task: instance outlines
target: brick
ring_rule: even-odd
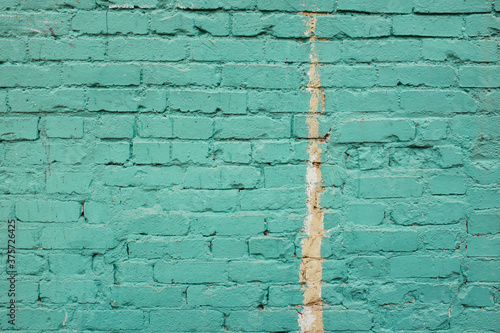
[[[250,143],[244,142],[216,142],[215,145],[215,152],[216,159],[227,163],[248,164],[251,160],[251,154],[252,148]]]
[[[170,150],[171,144],[167,142],[134,141],[132,147],[132,154],[135,164],[168,164],[170,161]]]
[[[151,283],[153,275],[153,267],[150,263],[143,261],[131,261],[118,262],[118,264],[114,264],[115,268],[115,279],[119,284],[127,282],[140,282]]]
[[[468,220],[468,232],[471,234],[495,234],[500,233],[500,216],[498,213],[482,212],[475,212],[471,214]]]
[[[89,201],[84,202],[84,212],[86,221],[90,223],[103,224],[108,222],[108,207],[105,203]]]
[[[117,245],[117,241],[112,230],[101,227],[96,227],[92,228],[88,227],[83,228],[55,227],[46,227],[42,230],[41,239],[42,247],[49,249],[109,249],[113,248]]]
[[[269,61],[290,62],[309,62],[309,54],[311,51],[311,44],[299,41],[275,40],[266,42],[265,47],[265,54],[257,55],[256,49],[252,48],[251,54],[255,54],[257,59],[264,59]],[[325,48],[325,43],[323,42],[316,45],[317,48],[321,44]],[[338,59],[339,57],[329,54],[334,59]],[[338,52],[340,55],[340,45],[336,44],[338,48]],[[328,52],[322,52],[318,49],[319,54]]]
[[[393,17],[393,34],[397,36],[413,36],[446,37],[459,37],[462,33],[463,25],[463,21],[461,17],[451,16],[427,16],[405,15]]]
[[[472,286],[465,289],[460,290],[458,297],[460,299],[460,303],[467,306],[479,307],[492,306],[494,305],[493,300],[493,296],[491,290],[488,288],[477,286]]]
[[[113,286],[111,290],[110,300],[113,305],[121,307],[126,306],[133,306],[143,308],[152,308],[161,307],[167,304],[173,307],[179,307],[184,304],[184,287],[156,286],[138,284],[129,286],[122,285],[118,286]]]
[[[172,152],[171,154],[173,162],[184,163],[206,164],[209,159],[209,154],[208,152],[209,148],[207,142],[172,142]]]
[[[359,121],[353,121],[345,122],[340,128],[340,134],[338,134],[338,142],[381,142],[404,141],[412,140],[415,136],[415,128],[411,121],[403,120],[380,120],[366,121],[363,120]]]
[[[246,93],[234,91],[216,91],[190,90],[183,90],[181,91],[170,91],[168,100],[168,104],[170,108],[184,112],[195,111],[206,113],[215,113],[220,110],[224,114],[246,114]]]
[[[315,32],[318,37],[323,38],[331,38],[345,36],[353,38],[368,37],[378,37],[389,36],[391,29],[391,25],[390,20],[381,16],[373,15],[365,16],[333,15],[331,16],[321,16],[317,17],[317,20]]]
[[[255,306],[259,305],[263,301],[264,295],[264,291],[259,286],[251,285],[244,285],[229,287],[213,287],[198,285],[188,287],[187,298],[187,303],[192,306],[209,306],[227,308]]]
[[[130,33],[135,34],[146,34],[148,31],[148,16],[138,12],[111,12],[82,11],[78,11],[71,21],[72,30],[87,34],[114,34],[119,33],[126,34]]]
[[[457,250],[460,246],[460,236],[457,231],[444,229],[443,230],[435,229],[432,231],[428,230],[425,232],[423,232],[423,237],[422,241],[424,244],[425,248],[429,249],[452,250]]]
[[[302,208],[306,198],[304,189],[302,188],[270,189],[258,189],[241,191],[240,196],[241,210],[262,210],[267,209],[272,210],[287,209]]]
[[[83,89],[63,88],[57,89],[39,89],[21,90],[15,89],[9,91],[9,104],[13,112],[54,112],[58,111],[62,112],[69,111],[82,111],[85,106],[85,97]]]
[[[78,310],[74,312],[73,323],[84,329],[91,330],[106,330],[110,329],[115,330],[135,330],[144,328],[145,318],[142,310]]]
[[[107,111],[128,112],[145,111],[143,110],[154,111],[163,111],[166,107],[166,91],[150,90],[143,91],[127,89],[87,89],[88,102],[87,107],[89,111]]]
[[[252,9],[255,5],[254,0],[243,0],[236,2],[229,0],[215,0],[208,2],[204,0],[179,0],[177,3],[177,7],[181,9],[198,9],[202,10],[215,9],[235,10],[242,9]]]
[[[260,41],[246,40],[239,41],[239,40],[212,39],[208,40],[193,40],[190,45],[191,47],[193,61],[227,61],[241,62],[244,61],[257,61],[264,57],[264,43]]]
[[[109,60],[127,60],[138,61],[142,60],[151,61],[179,61],[185,59],[187,55],[187,41],[179,39],[173,39],[169,40],[158,38],[146,38],[133,37],[125,39],[123,38],[110,39],[108,43],[108,51],[107,55]]]
[[[296,89],[300,87],[301,83],[301,77],[298,68],[290,66],[269,65],[257,64],[250,65],[225,65],[222,69],[222,86],[249,88],[282,89]]]
[[[180,64],[175,65],[167,64],[147,64],[143,66],[143,71],[142,78],[144,83],[149,84],[181,86],[195,85],[206,86],[214,86],[219,83],[220,79],[216,66],[204,64],[188,64],[190,65]]]
[[[203,258],[207,256],[209,251],[209,242],[202,238],[184,238],[182,239],[173,239],[168,242],[166,246],[166,250],[170,258],[175,259],[192,259]]]
[[[263,237],[261,238],[251,238],[249,241],[249,253],[252,255],[258,255],[264,258],[278,258],[290,255],[292,244],[284,239],[281,238]]]
[[[70,279],[66,280],[60,280],[42,281],[40,284],[40,297],[44,302],[68,304],[74,303],[83,304],[88,303],[92,304],[97,302],[97,298],[98,288],[97,281]]]
[[[380,256],[356,256],[351,260],[350,264],[350,268],[348,273],[350,278],[359,279],[372,279],[378,277],[383,277],[387,276],[389,269],[389,261],[387,258]]]
[[[0,87],[53,87],[61,84],[61,66],[57,65],[46,65],[42,66],[26,65],[2,65],[0,68]]]
[[[211,246],[212,253],[215,258],[240,258],[248,256],[248,246],[247,241],[241,239],[227,238],[217,238],[212,241]]]
[[[377,79],[376,68],[367,66],[348,66],[327,65],[320,67],[319,72],[321,79],[321,85],[324,87],[353,87],[357,88],[362,87],[370,87],[376,85]]]
[[[131,64],[111,64],[101,65],[73,64],[67,65],[66,63],[63,67],[63,82],[68,85],[89,85],[93,86],[138,85],[140,84],[140,66]]]
[[[378,68],[379,80],[379,84],[382,86],[393,86],[400,85],[421,86],[446,87],[452,86],[455,82],[455,73],[454,68],[442,66],[397,66],[399,67],[391,66],[382,66]]]
[[[76,221],[79,219],[81,211],[81,203],[70,201],[44,201],[40,200],[38,201],[21,201],[16,203],[16,216],[19,220],[29,222],[71,222]]]
[[[456,40],[430,39],[424,39],[422,47],[423,58],[428,60],[441,61],[452,60],[459,61],[492,62],[498,60],[497,51],[498,47],[497,44],[489,40],[476,40],[472,41]]]
[[[83,10],[93,9],[95,5],[95,0],[79,0],[79,2],[75,2],[70,0],[63,0],[56,3],[50,0],[28,0],[18,4],[21,9],[32,9],[36,10],[45,9],[58,9],[66,7],[77,9],[85,9]]]
[[[235,13],[232,18],[232,33],[236,36],[255,36],[266,33],[276,37],[287,38],[303,38],[306,30],[306,22],[301,16],[297,15],[276,14],[266,15],[259,13]]]
[[[412,3],[410,2],[388,2],[381,0],[356,0],[352,1],[348,0],[339,0],[337,4],[337,11],[361,12],[380,13],[411,13],[413,8]]]
[[[117,166],[107,166],[104,170],[104,183],[107,185],[127,187],[130,186],[141,186],[147,188],[159,188],[180,183],[182,178],[182,170],[177,166],[162,167],[156,166],[125,167]]]
[[[184,178],[184,188],[207,189],[213,189],[250,188],[255,188],[259,182],[261,177],[259,170],[257,168],[241,166],[236,167],[224,166],[213,168],[189,167],[186,172]]]
[[[497,250],[500,243],[500,238],[497,237],[493,238],[482,236],[477,236],[475,237],[468,237],[467,242],[467,255],[470,257],[498,257],[499,255]]]
[[[90,185],[91,181],[91,175],[87,173],[74,171],[72,172],[66,172],[52,171],[51,174],[46,177],[46,187],[47,193],[56,193],[77,194],[88,193],[91,189]]]
[[[264,215],[256,214],[244,213],[246,214],[204,214],[196,217],[192,227],[192,232],[196,234],[201,234],[206,236],[214,234],[221,236],[242,236],[262,234],[265,229]],[[216,242],[217,238],[213,241]]]
[[[34,140],[38,138],[38,118],[32,117],[13,117],[5,118],[5,116],[0,124],[0,138],[3,140]]]
[[[435,112],[439,114],[446,112],[455,112],[459,113],[470,112],[475,112],[477,108],[476,103],[472,97],[466,93],[461,91],[417,90],[409,90],[401,92],[401,107],[408,112]]]
[[[378,198],[401,197],[421,197],[423,190],[422,185],[417,177],[365,177],[359,179],[359,197],[364,198]]]
[[[493,87],[500,87],[500,67],[496,67],[476,66],[465,66],[461,67],[458,73],[459,81],[459,85],[462,87]]]
[[[95,158],[96,164],[123,164],[130,159],[130,144],[127,142],[116,142],[112,143],[103,142],[96,144]]]
[[[177,210],[184,210],[194,212],[202,212],[206,211],[221,212],[230,212],[235,211],[238,204],[237,190],[233,189],[219,190],[197,190],[186,189],[188,190],[167,191],[163,191],[157,195],[162,198],[161,199],[162,204],[168,209]]]
[[[447,277],[453,274],[458,274],[460,271],[460,257],[449,257],[444,258],[442,257],[420,256],[402,256],[400,257],[395,257],[390,260],[390,273],[393,278],[416,277]]]
[[[296,272],[298,272],[298,263],[286,263],[271,261],[254,260],[252,261],[233,261],[229,262],[229,280],[239,283],[250,282],[283,282],[287,283],[296,282]]]
[[[154,265],[154,279],[163,283],[185,283],[189,284],[192,283],[196,284],[203,283],[221,283],[227,281],[227,264],[224,262],[207,262],[185,261],[177,262],[159,262]]]
[[[296,0],[292,1],[280,0],[258,0],[257,5],[257,9],[264,11],[281,11],[298,12],[302,11],[319,12],[332,12],[334,8],[334,4],[329,1],[324,0],[318,1],[313,4],[306,3]]]
[[[274,138],[285,138],[290,137],[290,123],[289,119],[275,119],[267,117],[257,116],[253,116],[249,117],[238,117],[227,119],[215,119],[215,137],[223,139],[235,138],[240,139]]]
[[[113,217],[112,221],[125,221],[128,232],[135,234],[142,234],[158,236],[173,236],[186,235],[189,229],[191,221],[189,217],[182,212],[168,211],[163,211],[158,205],[150,208],[144,208],[140,207],[135,209],[130,209],[124,210]]]
[[[474,330],[493,331],[497,328],[497,324],[500,320],[500,317],[496,311],[488,311],[484,309],[466,309],[457,319],[455,323],[456,327],[461,327],[468,330]]]
[[[396,91],[390,90],[367,90],[365,91],[329,91],[325,92],[326,106],[325,112],[333,112],[337,111],[344,112],[355,112],[359,111],[366,112],[391,111],[395,111],[399,109],[398,95]]]
[[[6,61],[15,62],[21,62],[26,60],[27,56],[27,49],[26,44],[24,41],[12,39],[0,39],[0,49],[4,50],[8,48],[9,52],[3,52],[0,56],[0,61],[2,62]]]
[[[292,154],[292,147],[290,142],[284,141],[262,141],[253,144],[252,154],[253,156],[253,160],[258,163],[268,163],[273,164],[284,163],[288,162],[291,158]]]
[[[32,309],[24,307],[16,311],[16,329],[31,329],[46,330],[51,329],[61,323],[65,321],[65,311],[61,310],[39,309]],[[2,328],[7,330],[11,324],[7,324],[7,311],[3,310],[2,316],[5,318],[2,322]]]
[[[323,316],[324,328],[327,330],[369,330],[372,326],[372,315],[366,311],[346,310],[342,311],[328,310],[329,311],[324,311]]]
[[[224,313],[217,311],[204,309],[202,310],[168,310],[160,309],[151,311],[150,316],[150,327],[153,332],[162,332],[165,328],[165,323],[168,323],[169,330],[180,332],[188,332],[206,330],[215,331],[219,329],[223,326],[224,318]]]
[[[173,136],[172,118],[163,116],[140,116],[138,121],[137,132],[138,135],[143,138],[172,138]]]
[[[421,42],[417,40],[389,40],[377,39],[375,40],[345,40],[343,43],[343,47],[342,58],[347,61],[364,62],[382,62],[389,61],[393,62],[418,61],[421,56]]]
[[[209,118],[199,117],[172,117],[173,125],[173,136],[177,138],[184,139],[209,139],[213,134],[213,120]]]
[[[180,34],[195,35],[200,32],[208,33],[214,36],[227,36],[229,33],[229,15],[226,13],[216,13],[209,15],[179,13],[173,14],[170,12],[156,12],[152,14],[151,25],[153,31],[159,34],[178,35]]]
[[[490,260],[490,258],[486,260],[471,260],[464,263],[465,269],[465,275],[468,282],[500,282],[500,278],[498,273],[500,268],[500,261],[496,260]]]
[[[294,166],[289,165],[285,166],[278,166],[268,167],[264,168],[265,187],[269,188],[292,187],[299,187],[304,185],[306,181],[306,166]]]
[[[500,193],[496,189],[492,188],[491,189],[487,188],[470,188],[467,192],[471,206],[475,209],[486,209],[495,208],[499,207],[500,203],[499,198],[500,200]]]
[[[51,36],[55,37],[60,36],[67,36],[69,31],[69,26],[70,12],[62,12],[58,13],[54,12],[10,12],[0,17],[0,34],[3,36]]]
[[[310,92],[279,92],[265,91],[253,92],[253,91],[249,93],[248,107],[252,111],[260,111],[277,113],[286,112],[288,113],[293,112],[304,112],[309,109]]]
[[[433,178],[430,182],[430,190],[432,194],[437,195],[464,194],[465,194],[466,188],[466,177],[458,175],[441,175]]]
[[[294,285],[274,286],[270,286],[268,296],[268,305],[275,307],[281,307],[293,305],[303,305],[303,297],[302,292],[300,289],[300,285],[296,284]],[[323,292],[326,286],[322,286],[322,294]],[[327,304],[332,304],[331,302]]]
[[[479,14],[475,15],[469,15],[465,17],[465,34],[470,37],[487,36],[493,36],[495,31],[499,28],[500,24],[500,20],[498,17],[491,15],[484,15]]]
[[[34,60],[104,60],[105,58],[106,46],[104,40],[81,37],[77,37],[70,39],[65,39],[33,38],[28,41],[28,49],[29,57]]]
[[[296,331],[298,328],[298,323],[297,319],[298,315],[296,310],[280,309],[268,309],[261,311],[254,310],[252,311],[233,311],[228,315],[226,326],[227,324],[228,329],[236,331],[247,330],[256,332],[263,331],[269,332],[270,331]]]
[[[433,1],[427,0],[416,0],[414,6],[415,13],[471,13],[490,12],[491,7],[488,1],[480,0],[469,0],[465,1],[459,0],[451,0],[444,4],[439,5]]]
[[[399,231],[379,230],[374,231],[346,231],[343,243],[347,252],[358,254],[364,252],[407,252],[416,251],[418,247],[418,234],[414,232],[398,230]]]
[[[377,225],[381,224],[384,219],[384,206],[380,204],[370,204],[366,203],[364,204],[352,204],[348,206],[346,210],[345,221],[349,223],[364,225]]]
[[[47,137],[64,138],[81,138],[83,135],[83,118],[79,117],[45,117],[45,129]]]
[[[465,221],[465,208],[463,202],[449,201],[438,201],[431,204],[423,204],[420,206],[400,203],[395,205],[392,209],[391,218],[396,224],[409,225],[428,225],[451,224],[455,224],[462,221]]]
[[[108,139],[128,138],[132,138],[134,125],[135,120],[133,116],[126,115],[122,116],[118,116],[102,115],[99,120],[96,130],[96,136],[101,138]]]

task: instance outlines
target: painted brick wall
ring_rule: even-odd
[[[6,262],[7,219],[16,219],[16,326],[8,324],[7,268],[0,271],[0,330],[26,332],[330,332],[340,331],[359,332],[493,332],[499,330],[500,148],[498,40],[500,3],[487,0],[129,0],[3,0],[0,4],[0,242],[3,266]]]

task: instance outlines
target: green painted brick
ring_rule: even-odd
[[[500,21],[498,17],[492,15],[482,14],[476,14],[474,15],[469,15],[465,17],[465,34],[470,37],[487,36],[492,36],[493,32],[498,28]]]
[[[187,169],[184,178],[184,187],[187,188],[212,189],[251,188],[255,188],[260,181],[261,175],[259,170],[255,168],[242,166],[237,167],[223,166],[213,168],[191,167]]]
[[[222,61],[257,61],[264,57],[264,42],[251,40],[235,41],[224,39],[201,39],[197,40],[193,40],[190,45],[193,60],[200,61],[213,61],[217,62]]]
[[[359,197],[364,198],[412,197],[421,197],[423,190],[422,185],[416,177],[372,177],[368,178],[360,178],[359,183]]]
[[[170,64],[164,64],[152,63],[143,65],[142,79],[144,83],[149,84],[163,85],[182,86],[190,86],[194,85],[199,86],[216,86],[220,82],[220,78],[217,66],[213,65],[195,63],[187,65],[185,64],[178,64],[174,65]]]
[[[452,0],[440,5],[432,1],[428,0],[418,0],[414,2],[415,7],[414,8],[416,13],[468,13],[489,12],[491,8],[488,1],[480,0]]]
[[[380,256],[360,256],[362,255],[354,257],[349,264],[349,273],[348,271],[349,278],[356,279],[356,280],[371,279],[387,276],[389,271],[389,261],[387,258]]]
[[[58,89],[41,89],[19,90],[15,89],[9,91],[9,104],[12,110],[16,112],[47,112],[82,111],[85,106],[85,93],[83,89],[60,88]]]
[[[159,262],[154,265],[154,279],[159,282],[164,283],[182,283],[187,284],[214,283],[221,283],[227,281],[227,263],[220,261],[209,262],[191,261],[172,261],[170,262]]]
[[[348,66],[330,65],[327,65],[320,67],[319,72],[321,79],[321,85],[324,87],[353,87],[357,88],[374,86],[377,80],[376,68],[371,66]]]
[[[476,103],[471,96],[464,92],[459,91],[417,90],[408,90],[401,93],[401,107],[408,112],[415,112],[419,113],[430,112],[435,112],[439,114],[446,112],[450,113],[455,112],[459,113],[468,112],[475,112],[477,108]]]
[[[347,206],[345,213],[345,222],[362,225],[378,225],[382,223],[384,219],[384,206],[380,204],[359,203],[355,203]]]
[[[0,124],[0,138],[7,141],[14,140],[34,140],[38,138],[38,117],[11,117],[5,118],[5,116]]]
[[[290,137],[291,126],[290,125],[290,120],[286,118],[282,119],[274,119],[269,117],[257,116],[243,116],[230,119],[215,119],[215,137],[221,139],[228,139],[232,138],[243,139],[272,138],[286,138]]]
[[[172,40],[157,38],[156,37],[150,38],[133,37],[125,39],[125,38],[110,39],[108,45],[107,58],[111,60],[128,60],[137,61],[141,60],[154,61],[178,61],[184,59],[187,55],[187,41],[180,39],[172,39]]]
[[[261,111],[277,113],[288,112],[286,113],[293,112],[293,113],[302,112],[309,109],[310,94],[306,92],[297,91],[288,92],[258,91],[260,92],[251,91],[249,94],[248,108],[252,111]]]
[[[63,227],[46,227],[42,230],[41,239],[42,247],[49,249],[109,249],[115,247],[117,244],[113,231],[104,227],[85,228],[81,227],[77,228]]]
[[[251,238],[249,241],[249,253],[252,255],[262,256],[264,258],[272,258],[289,257],[291,253],[292,247],[291,242],[287,240],[282,238],[268,237],[262,237],[260,238]]]
[[[124,187],[131,186],[143,186],[146,188],[159,188],[180,183],[182,178],[182,170],[177,166],[162,167],[156,166],[135,166],[131,167],[113,166],[107,166],[104,170],[104,181],[106,185],[120,186]]]
[[[216,258],[240,258],[244,257],[248,255],[248,246],[247,241],[241,239],[227,238],[215,238],[211,243],[211,247],[212,255]],[[214,234],[218,233],[215,230]]]
[[[172,142],[172,161],[179,163],[185,163],[206,164],[209,159],[209,148],[208,143],[204,142]]]
[[[24,329],[45,330],[58,329],[65,319],[65,311],[61,310],[43,309],[37,309],[22,307],[16,311],[16,329]],[[2,310],[1,328],[6,330],[11,329],[12,325],[7,322],[9,318],[6,310]]]
[[[296,89],[300,87],[302,80],[298,68],[290,66],[287,66],[256,64],[250,65],[225,65],[222,69],[222,86],[236,87],[241,88],[254,88],[277,89]]]
[[[364,90],[360,91],[328,91],[325,93],[326,103],[325,102],[326,112],[332,113],[339,112],[350,112],[357,111],[368,112],[372,111],[376,112],[383,111],[395,111],[399,109],[399,97],[397,92],[393,90]]]
[[[265,230],[265,223],[264,216],[260,214],[249,214],[205,214],[193,217],[192,232],[196,234],[199,233],[206,236],[214,234],[221,236],[244,236],[262,234]],[[219,241],[223,241],[215,239],[214,242]]]
[[[158,286],[146,284],[134,284],[132,285],[127,285],[113,286],[111,290],[110,300],[112,306],[119,307],[127,307],[131,306],[141,308],[154,308],[168,305],[168,307],[181,307],[184,303],[184,292],[185,288],[181,287],[162,286]]]
[[[53,87],[61,84],[61,65],[47,65],[43,66],[27,65],[4,65],[0,67],[0,87]]]
[[[318,16],[315,32],[318,37],[323,38],[330,38],[344,36],[353,37],[351,38],[379,37],[388,36],[391,31],[391,24],[390,20],[384,17],[375,15],[363,16],[337,15],[331,15],[327,16]]]
[[[81,138],[83,135],[83,126],[84,120],[80,117],[70,117],[72,118],[64,117],[45,117],[45,132],[48,137],[63,138]]]
[[[145,138],[172,138],[173,136],[172,117],[156,116],[140,116],[138,120],[137,133],[140,137]]]
[[[164,142],[138,141],[134,141],[132,147],[132,158],[136,164],[168,164],[170,161],[170,150],[171,144],[168,142]]]
[[[342,143],[349,142],[380,142],[403,141],[407,141],[412,140],[415,136],[415,128],[412,122],[407,120],[398,119],[392,120],[374,120],[370,121],[366,120],[346,122],[339,128],[338,141]]]
[[[269,61],[292,62],[308,62],[309,54],[311,51],[311,44],[298,41],[275,41],[266,41],[265,48],[265,56],[261,54],[260,59],[264,58]]]
[[[164,91],[149,89],[145,91],[141,91],[129,89],[89,89],[87,92],[88,102],[87,107],[89,111],[106,111],[133,112],[142,110],[153,111],[163,111],[166,107],[166,92]]]
[[[128,115],[118,116],[102,115],[96,125],[96,136],[103,139],[122,139],[132,138],[134,131],[135,117]]]
[[[138,85],[140,82],[140,66],[133,64],[111,64],[101,65],[73,64],[63,65],[63,72],[62,79],[65,85],[86,85],[95,86]]]
[[[437,176],[430,180],[430,190],[432,194],[437,195],[464,194],[465,194],[466,188],[466,177],[458,175],[440,175],[442,176]]]
[[[395,86],[399,84],[415,86],[426,86],[449,87],[455,83],[455,72],[452,67],[444,66],[382,66],[378,68],[379,80],[380,86]]]
[[[40,200],[36,201],[20,201],[15,204],[16,216],[20,221],[35,222],[59,222],[76,221],[79,219],[81,211],[81,205],[79,202],[71,201],[53,201],[55,200],[45,201]]]
[[[338,11],[362,12],[381,13],[410,13],[412,10],[412,2],[388,2],[381,0],[356,0],[352,1],[348,0],[340,0],[336,7]]]
[[[461,327],[468,330],[476,330],[493,331],[496,329],[497,325],[500,320],[498,312],[494,311],[487,311],[483,309],[466,309],[457,319],[455,323],[458,327]]]
[[[427,230],[423,232],[422,242],[427,249],[453,250],[459,249],[460,245],[460,235],[458,231],[445,229],[441,230],[437,229]]]
[[[418,247],[418,236],[416,232],[405,231],[401,230],[396,231],[382,230],[370,231],[347,231],[344,237],[343,244],[347,252],[357,253],[364,252],[407,252],[416,251]]]
[[[438,61],[458,59],[462,61],[491,62],[498,60],[497,51],[497,45],[489,40],[477,40],[471,41],[455,40],[431,39],[427,39],[422,41],[422,51],[424,59]]]
[[[427,16],[405,15],[393,16],[393,24],[392,31],[395,36],[425,36],[448,37],[458,37],[462,34],[462,30],[464,25],[461,17],[451,16]]]
[[[280,166],[265,167],[264,170],[265,186],[268,188],[296,187],[305,186],[306,178],[306,165],[299,166],[293,165],[288,165],[284,166],[280,165]]]
[[[187,293],[187,303],[192,306],[209,306],[227,308],[256,306],[260,304],[264,301],[264,290],[257,285],[242,285],[231,287],[212,287],[199,285],[189,286]]]
[[[26,44],[23,40],[7,39],[0,39],[0,49],[4,50],[8,48],[9,52],[3,52],[0,56],[0,61],[4,62],[5,61],[9,61],[13,62],[14,61],[21,62],[27,59],[27,49]]]
[[[213,134],[213,120],[208,118],[200,117],[172,117],[173,125],[173,136],[180,139],[200,139],[205,140],[210,138]]]
[[[372,315],[366,311],[347,310],[343,311],[327,310],[329,311],[324,311],[323,317],[324,327],[327,330],[343,330],[347,329],[352,330],[369,330],[372,326]]]
[[[241,210],[265,210],[267,209],[272,210],[289,209],[302,208],[306,198],[306,194],[303,187],[298,188],[281,189],[259,189],[240,191],[240,198]]]
[[[114,265],[115,267],[115,280],[119,283],[129,283],[138,282],[151,283],[153,280],[153,265],[147,262],[143,261],[130,260],[130,261],[121,262]]]
[[[220,12],[210,15],[204,15],[199,13],[182,13],[182,12],[173,14],[170,12],[157,11],[152,14],[151,19],[151,29],[158,34],[177,35],[182,34],[195,35],[200,31],[206,32],[214,36],[227,36],[229,32],[229,14]]]
[[[248,311],[234,311],[230,312],[226,322],[228,329],[237,331],[242,330],[247,330],[256,332],[263,331],[290,331],[298,329],[297,315],[298,317],[297,310],[280,309],[274,310],[273,308],[261,311],[256,310]]]
[[[498,257],[499,255],[497,250],[500,242],[500,238],[494,237],[478,236],[473,237],[468,237],[467,242],[467,255],[470,257]]]
[[[114,216],[111,220],[115,223],[118,221],[125,221],[128,231],[134,234],[140,234],[160,236],[167,236],[186,235],[189,229],[191,221],[189,217],[184,212],[164,211],[158,205],[151,208],[144,208],[140,207],[135,209],[130,209],[124,210]]]
[[[77,275],[85,274],[90,267],[91,257],[78,254],[59,254],[55,253],[49,255],[49,259],[50,271],[55,274],[68,275],[79,274]]]
[[[500,266],[500,261],[496,260],[491,260],[491,258],[488,258],[484,260],[470,260],[464,263],[465,269],[465,274],[467,281],[472,282],[500,282],[500,278],[498,273]]]
[[[500,200],[500,193],[494,188],[470,188],[467,192],[471,206],[475,209],[484,209],[495,208],[499,207],[500,203],[499,198]]]
[[[461,289],[458,298],[460,299],[460,303],[467,306],[476,307],[485,307],[494,305],[492,290],[488,288],[479,286],[471,286],[465,289]]]
[[[292,154],[292,147],[290,142],[284,141],[261,141],[255,143],[252,148],[252,157],[255,162],[262,163],[268,163],[273,164],[284,163],[288,162],[291,158]]]
[[[435,202],[431,204],[423,204],[419,205],[399,203],[394,205],[391,212],[391,218],[396,224],[407,225],[417,224],[420,225],[452,224],[465,220],[466,211],[464,202],[452,201],[442,201],[434,200]]]
[[[188,190],[170,191],[166,191],[160,192],[162,204],[169,209],[190,211],[195,212],[211,211],[218,212],[222,212],[235,211],[238,204],[238,198],[237,194],[238,190],[230,189],[221,190],[217,189],[211,190],[199,189],[186,189]]]
[[[493,212],[481,212],[477,211],[470,215],[468,222],[468,230],[470,234],[493,234],[500,233],[500,214]]]
[[[96,39],[81,37],[69,39],[36,38],[33,38],[28,41],[28,49],[29,57],[34,60],[104,60],[106,52],[106,45],[103,39]]]
[[[199,310],[167,310],[162,309],[150,311],[150,329],[154,332],[164,332],[166,323],[168,323],[168,328],[176,332],[189,332],[205,330],[215,331],[221,327],[224,321],[224,314],[221,312],[207,309]]]
[[[245,142],[215,142],[215,153],[216,159],[228,163],[246,164],[250,162],[252,158],[251,155],[252,150],[251,143]]]
[[[79,310],[74,313],[72,322],[80,327],[91,331],[108,330],[110,329],[115,330],[132,330],[143,329],[146,321],[143,311],[139,310]]]
[[[390,259],[390,274],[395,278],[424,277],[446,277],[460,272],[460,268],[461,258],[454,256],[443,257],[421,256],[401,256]]]
[[[459,79],[459,85],[462,87],[490,87],[492,88],[500,86],[500,79],[497,78],[500,76],[500,67],[493,66],[489,67],[483,66],[465,66],[461,67],[458,73]]]
[[[296,0],[292,1],[280,0],[275,1],[271,0],[257,0],[257,9],[264,11],[285,11],[296,12],[300,11],[323,12],[332,12],[334,8],[334,4],[329,1],[324,0],[316,1],[312,3],[308,3]]]
[[[342,58],[347,61],[366,62],[378,62],[389,61],[393,62],[418,61],[421,55],[421,42],[417,40],[388,40],[379,39],[375,40],[347,40],[343,41]]]
[[[178,238],[174,239],[170,239],[166,246],[166,251],[169,257],[173,259],[194,259],[198,258],[202,259],[206,257],[208,253],[209,249],[209,242],[202,238]]]
[[[70,303],[86,304],[84,303],[92,304],[97,302],[98,285],[96,281],[76,279],[58,280],[44,281],[40,282],[40,297],[44,302],[53,303],[72,304]]]
[[[88,34],[113,34],[120,33],[125,34],[129,33],[141,35],[148,33],[148,16],[142,13],[136,12],[128,12],[80,11],[72,18],[71,25],[72,29],[81,33]]]
[[[96,145],[95,158],[96,163],[101,164],[122,164],[126,162],[130,157],[130,144],[127,142],[112,142],[114,143],[101,142]]]
[[[0,18],[0,33],[3,36],[54,36],[66,36],[69,31],[69,20],[71,16],[69,12],[32,12],[28,11],[24,12],[20,11],[16,12],[9,11],[9,14],[6,14]]]
[[[52,171],[50,175],[47,176],[46,185],[46,189],[47,193],[58,193],[77,194],[88,193],[92,189],[90,185],[92,178],[89,173],[79,172],[74,171],[72,172],[66,172]]]
[[[274,307],[284,307],[298,305],[302,305],[303,301],[303,297],[301,288],[300,284],[291,284],[293,285],[275,286],[270,286],[269,290],[268,299],[268,305]]]
[[[224,114],[246,114],[246,93],[242,92],[228,91],[214,91],[192,90],[188,90],[174,91],[169,91],[168,101],[168,105],[170,108],[184,112],[197,111],[204,113],[215,113],[220,110]]]
[[[287,283],[296,282],[296,272],[298,272],[298,262],[293,262],[285,263],[278,261],[250,260],[252,261],[230,261],[228,269],[229,273],[229,280],[239,283],[250,282],[280,282]]]
[[[34,0],[29,0],[21,3],[17,3],[21,9],[32,9],[36,10],[43,9],[61,9],[66,7],[70,7],[70,8],[87,10],[95,8],[95,0],[80,0],[77,2],[69,0],[65,0],[55,3],[49,0],[40,0],[42,1]]]

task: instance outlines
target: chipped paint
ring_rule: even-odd
[[[321,245],[324,234],[324,214],[320,205],[320,196],[323,191],[322,182],[322,176],[320,168],[322,153],[319,136],[319,123],[316,116],[324,111],[325,99],[318,69],[319,65],[316,47],[317,36],[315,36],[316,14],[312,13],[302,13],[307,19],[306,23],[307,29],[305,33],[308,37],[311,45],[310,66],[308,73],[309,80],[307,88],[311,95],[307,120],[308,128],[308,156],[306,176],[307,206],[307,215],[304,221],[303,232],[306,236],[302,241],[302,256],[300,270],[300,280],[304,285],[303,300],[303,309],[299,314],[299,324],[301,332],[324,332],[323,325],[323,303],[321,293],[322,268]]]

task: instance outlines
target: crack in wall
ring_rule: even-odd
[[[319,65],[316,47],[317,38],[315,31],[317,18],[315,13],[302,13],[306,18],[307,29],[305,33],[311,43],[310,66],[308,74],[309,80],[307,88],[311,95],[307,120],[308,128],[308,157],[306,173],[307,209],[307,215],[304,221],[303,231],[306,237],[302,239],[302,255],[300,268],[299,279],[303,284],[304,289],[303,296],[303,308],[299,315],[299,325],[301,332],[319,333],[324,332],[323,325],[323,302],[321,292],[322,268],[321,245],[324,234],[324,214],[320,204],[320,196],[324,189],[322,185],[321,163],[322,153],[319,136],[319,122],[316,116],[324,112],[325,100],[325,95],[321,85],[320,75],[318,69]]]

